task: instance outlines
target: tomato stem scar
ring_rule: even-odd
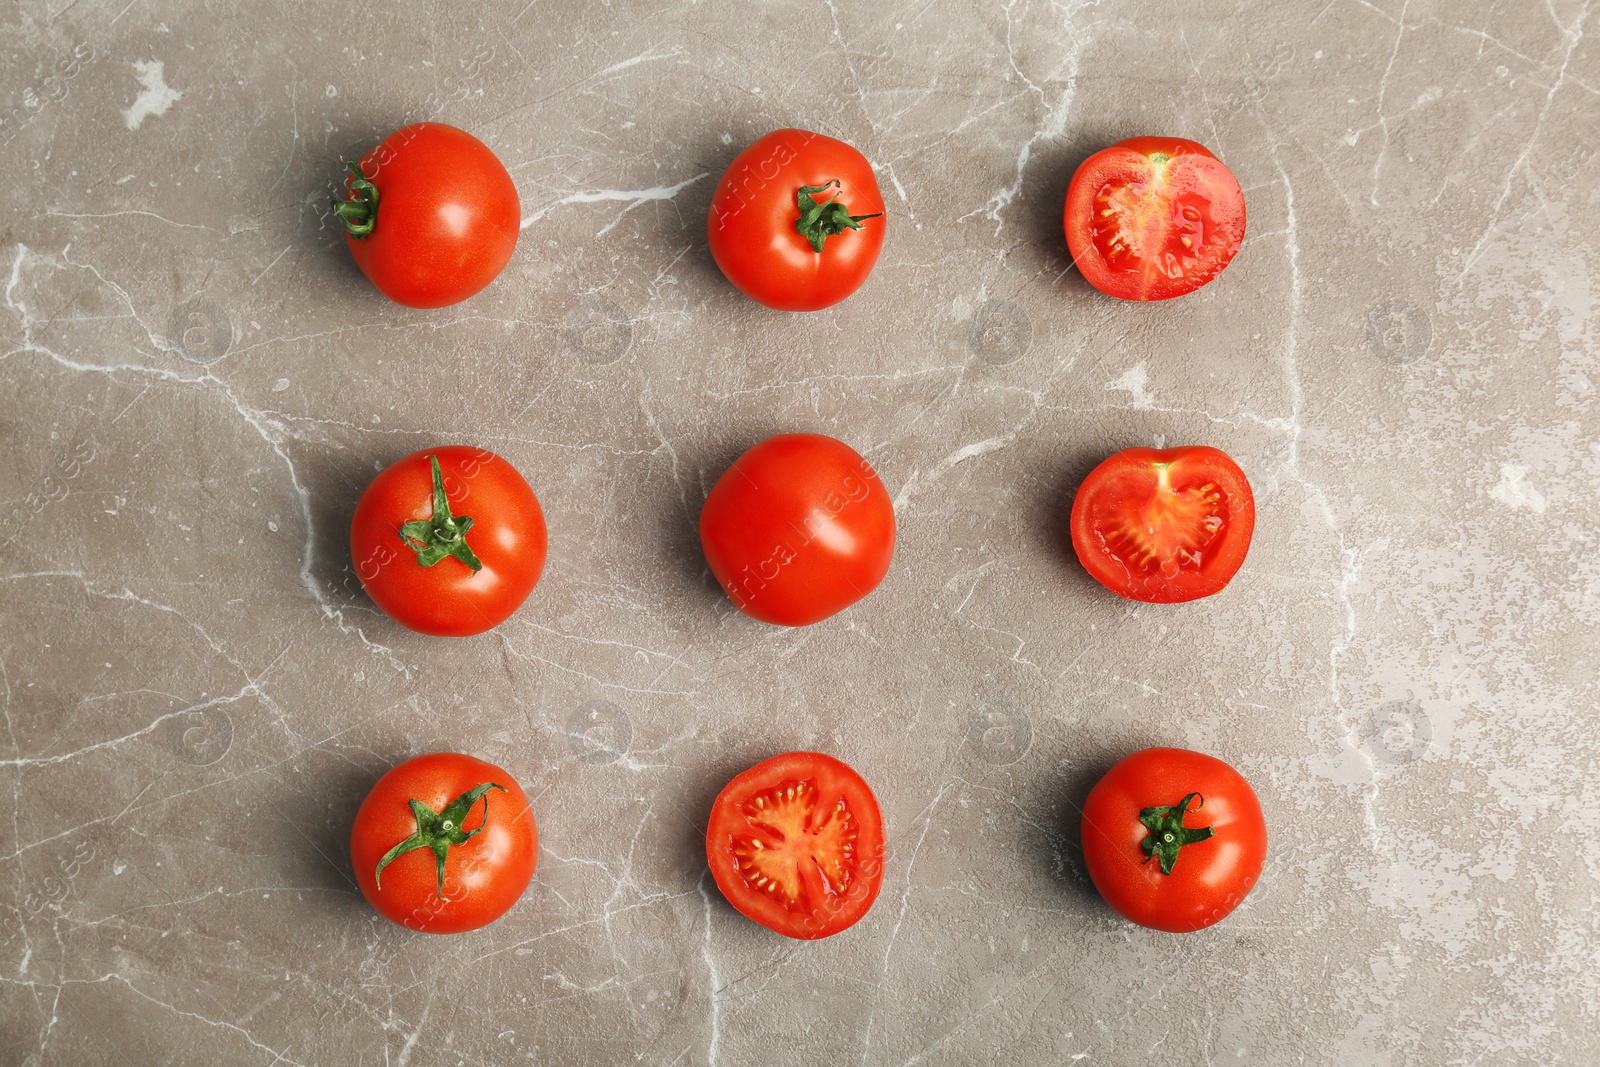
[[[418,564],[429,568],[448,556],[453,556],[465,564],[475,573],[481,569],[482,563],[467,544],[465,536],[475,520],[466,516],[452,516],[448,499],[442,481],[442,473],[437,456],[429,456],[432,474],[432,515],[431,519],[408,521],[400,527],[399,536],[406,545],[416,553]]]
[[[822,185],[800,187],[797,194],[797,204],[801,214],[795,225],[796,231],[810,243],[817,254],[822,252],[826,238],[840,234],[846,229],[862,229],[862,221],[882,216],[882,212],[862,215],[851,215],[847,207],[837,197],[842,188],[839,179],[831,179]],[[816,194],[834,192],[834,198],[820,202],[815,199]]]
[[[1187,827],[1183,825],[1183,818],[1191,801],[1198,801],[1196,808],[1203,806],[1204,800],[1200,793],[1188,793],[1176,805],[1151,807],[1141,810],[1139,819],[1149,832],[1141,843],[1146,863],[1155,857],[1163,875],[1170,875],[1182,846],[1205,840],[1213,836],[1212,827]]]
[[[332,197],[332,211],[338,216],[350,237],[360,240],[371,234],[375,226],[379,199],[378,190],[363,173],[358,162],[347,160],[340,156],[341,162],[350,172],[351,176],[346,181],[347,188],[355,194],[355,199]]]
[[[492,789],[507,790],[499,784],[488,782],[479,785],[457,797],[441,812],[436,813],[416,799],[407,800],[416,820],[418,830],[392,848],[378,862],[374,875],[377,886],[381,890],[381,872],[391,861],[408,852],[425,847],[430,849],[435,856],[437,876],[437,897],[444,902],[444,878],[446,859],[450,846],[462,844],[481,833],[487,823],[488,791]],[[462,823],[479,798],[484,800],[483,820],[477,828],[469,832],[463,830]]]

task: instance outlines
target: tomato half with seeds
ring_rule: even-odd
[[[1248,480],[1236,463],[1222,451],[1208,446],[1188,446],[1164,450],[1132,448],[1118,452],[1093,469],[1079,489],[1071,509],[1070,534],[1077,556],[1089,573],[1107,589],[1130,599],[1163,604],[1188,601],[1219,593],[1239,570],[1249,549],[1255,523],[1255,504]]]
[[[1267,852],[1267,830],[1258,797],[1243,776],[1226,762],[1196,751],[1159,747],[1136,752],[1120,761],[1093,787],[1083,807],[1081,827],[1085,863],[1093,883],[1107,903],[1131,922],[1167,932],[1193,932],[1214,924],[1233,911],[1258,882]]]
[[[363,895],[382,915],[396,923],[421,932],[454,933],[477,929],[499,918],[521,898],[536,868],[538,845],[537,827],[524,791],[503,768],[465,754],[443,752],[416,757],[393,767],[377,781],[361,804],[352,827],[350,845],[354,873]]]
[[[503,622],[528,598],[543,571],[547,551],[547,533],[543,514],[534,492],[510,462],[487,450],[463,446],[447,446],[412,453],[390,465],[374,478],[358,502],[350,528],[352,562],[363,587],[381,609],[409,629],[436,636],[467,636],[481,633]]]
[[[783,434],[766,439],[741,455],[714,485],[702,508],[699,525],[703,551],[715,578],[739,610],[761,621],[788,626],[808,625],[832,616],[870,593],[886,575],[894,550],[896,530],[893,503],[870,463],[842,441],[819,434]]]
[[[1064,230],[1072,258],[1086,280],[1102,292],[1119,298],[1144,301],[1168,299],[1194,291],[1213,280],[1234,259],[1245,235],[1246,214],[1243,192],[1231,171],[1209,151],[1195,141],[1164,137],[1136,137],[1100,151],[1080,165],[1069,184],[1064,211]]]
[[[358,266],[383,294],[408,308],[429,309],[457,303],[481,291],[502,271],[512,256],[521,228],[520,201],[507,169],[487,146],[467,132],[441,123],[422,122],[407,126],[389,135],[357,163],[347,162],[346,197],[333,200],[333,211],[345,226],[347,246]]]
[[[707,222],[709,246],[716,263],[735,288],[767,307],[788,311],[812,311],[828,307],[848,297],[862,285],[880,256],[885,234],[884,202],[868,160],[849,143],[800,129],[780,129],[759,138],[734,159],[716,186]]]
[[[710,870],[722,894],[742,914],[781,935],[811,941],[835,934],[860,921],[877,898],[883,878],[885,850],[884,826],[877,801],[864,779],[844,762],[825,754],[792,751],[766,760],[733,778],[716,799],[709,820],[706,845]]]

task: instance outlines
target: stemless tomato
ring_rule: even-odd
[[[813,752],[791,752],[768,759],[733,778],[715,800],[709,820],[706,843],[709,866],[721,893],[743,915],[786,937],[810,940],[837,934],[863,918],[875,900],[882,884],[885,840],[881,813],[872,791],[856,771],[833,757]]]
[[[1178,138],[1142,137],[1125,140],[1092,156],[1079,167],[1070,182],[1064,209],[1064,229],[1072,258],[1088,282],[1109,295],[1132,300],[1160,300],[1186,294],[1210,282],[1232,261],[1244,238],[1246,217],[1243,193],[1232,172],[1199,143]]]
[[[411,929],[432,933],[454,933],[480,928],[504,914],[522,896],[535,870],[538,845],[536,824],[523,790],[503,769],[473,757],[452,752],[416,757],[392,768],[373,786],[357,812],[351,834],[351,858],[358,885],[369,902],[387,919]]]
[[[334,201],[334,210],[346,227],[346,242],[358,266],[382,293],[403,306],[422,309],[441,307],[467,299],[487,286],[509,262],[521,229],[520,206],[516,189],[505,167],[487,146],[466,132],[447,125],[424,121],[396,130],[356,164],[347,162],[346,199]]]
[[[1110,590],[1130,599],[1159,603],[1187,601],[1215,594],[1225,587],[1243,563],[1251,541],[1255,519],[1254,497],[1243,471],[1224,453],[1208,446],[1187,446],[1162,451],[1132,447],[1109,457],[1088,475],[1074,499],[1070,522],[1071,539],[1078,558],[1093,577]]]
[[[804,130],[782,128],[755,141],[736,158],[719,181],[713,197],[707,225],[711,253],[720,269],[739,290],[758,302],[777,310],[810,311],[828,307],[848,297],[862,285],[879,257],[885,234],[884,204],[870,165],[862,154],[844,142]]]
[[[357,575],[375,603],[398,622],[416,631],[437,636],[468,636],[488,630],[508,618],[533,590],[545,564],[547,544],[544,517],[532,489],[509,462],[485,450],[458,445],[415,452],[378,473],[359,500],[351,526],[351,554]]]
[[[700,515],[701,545],[712,572],[737,607],[760,621],[792,626],[808,625],[831,616],[870,593],[887,573],[894,547],[896,522],[890,497],[869,463],[842,441],[816,434],[786,434],[769,438],[744,453],[713,486]]]
[[[1124,917],[1140,925],[1169,932],[1193,932],[1212,925],[1236,909],[1258,880],[1267,851],[1266,827],[1258,799],[1246,780],[1227,763],[1195,751],[1151,747],[1120,760],[1092,789],[1084,805],[1081,824],[1083,852],[1090,877],[1103,898]]]

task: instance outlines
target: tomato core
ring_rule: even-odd
[[[1210,201],[1192,194],[1173,197],[1165,182],[1169,157],[1152,157],[1152,181],[1106,181],[1097,193],[1090,239],[1112,272],[1139,273],[1152,269],[1176,282],[1199,268],[1208,237],[1216,232],[1209,219]]]
[[[750,890],[767,893],[788,911],[811,915],[822,902],[819,894],[843,895],[849,887],[855,842],[860,833],[846,801],[842,798],[831,808],[819,811],[819,792],[813,780],[786,781],[751,798],[740,807],[754,833],[733,834],[729,844],[735,870]]]
[[[1222,537],[1230,518],[1223,494],[1214,481],[1176,486],[1172,483],[1171,464],[1158,464],[1154,489],[1142,504],[1129,500],[1107,518],[1103,535],[1108,546],[1133,569],[1170,578],[1182,570],[1201,571],[1214,546]]]

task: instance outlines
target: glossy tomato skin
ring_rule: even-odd
[[[788,311],[811,311],[828,307],[850,296],[863,284],[880,256],[885,234],[884,203],[870,165],[861,153],[845,142],[800,129],[779,129],[760,138],[743,151],[726,170],[714,192],[707,227],[711,253],[722,272],[744,294],[770,308]],[[796,196],[802,187],[823,185],[834,180],[840,182],[837,197],[853,216],[878,215],[861,223],[862,228],[827,237],[820,255],[794,227],[801,215]]]
[[[887,573],[893,554],[896,531],[893,504],[871,465],[844,442],[818,434],[785,434],[769,438],[742,454],[714,485],[699,515],[703,551],[716,579],[739,609],[760,621],[789,626],[808,625],[830,617],[869,594]]]
[[[495,920],[511,908],[526,890],[537,864],[538,832],[525,792],[503,768],[459,753],[437,753],[414,758],[392,768],[373,786],[358,811],[352,828],[350,845],[353,870],[362,893],[381,915],[396,923],[421,932],[445,934],[475,930]],[[376,867],[386,852],[415,833],[418,823],[407,802],[415,798],[437,813],[463,794],[486,781],[503,786],[505,791],[491,790],[475,804],[461,826],[469,831],[483,825],[482,832],[449,849],[446,862],[444,900],[439,899],[436,860],[428,847],[404,853],[383,868],[380,887]]]
[[[874,794],[858,773],[835,757],[813,752],[790,752],[767,759],[733,778],[714,802],[707,829],[707,859],[720,892],[745,916],[788,938],[813,940],[837,934],[866,916],[881,889],[886,848],[882,815]]]
[[[1232,260],[1243,242],[1246,220],[1244,195],[1232,173],[1201,144],[1180,138],[1142,137],[1127,139],[1090,157],[1077,169],[1068,187],[1062,222],[1071,256],[1086,280],[1103,292],[1124,299],[1146,301],[1167,299],[1189,293],[1211,282]]]
[[[374,230],[363,239],[346,235],[347,245],[358,266],[384,295],[408,308],[429,309],[461,302],[485,288],[508,264],[520,233],[520,201],[508,171],[488,147],[467,132],[440,123],[420,122],[395,131],[359,161],[362,172],[379,192]]]
[[[415,452],[382,470],[367,488],[357,506],[351,526],[351,560],[364,588],[382,610],[408,628],[434,636],[467,636],[481,633],[503,622],[528,598],[543,571],[547,551],[547,531],[542,511],[532,489],[508,461],[486,450],[464,446],[447,446]],[[398,534],[403,523],[432,516],[432,475],[429,456],[438,456],[452,512],[475,520],[465,538],[484,566],[477,572],[450,556],[426,568]]]
[[[1070,520],[1071,539],[1078,558],[1093,577],[1111,591],[1126,598],[1155,603],[1182,602],[1217,594],[1231,581],[1246,557],[1255,527],[1255,505],[1248,479],[1230,456],[1210,446],[1187,446],[1164,450],[1131,447],[1106,459],[1087,476],[1074,499]]]
[[[1105,901],[1132,923],[1177,934],[1207,928],[1235,910],[1258,881],[1266,855],[1268,834],[1259,802],[1248,782],[1228,763],[1197,752],[1172,748],[1151,748],[1132,754],[1115,765],[1092,789],[1083,807],[1081,828],[1085,862],[1092,880]],[[1147,860],[1141,846],[1149,831],[1139,818],[1142,809],[1175,805],[1192,792],[1204,799],[1184,816],[1184,826],[1212,828],[1212,837],[1183,846],[1170,874],[1162,874],[1156,859]]]

